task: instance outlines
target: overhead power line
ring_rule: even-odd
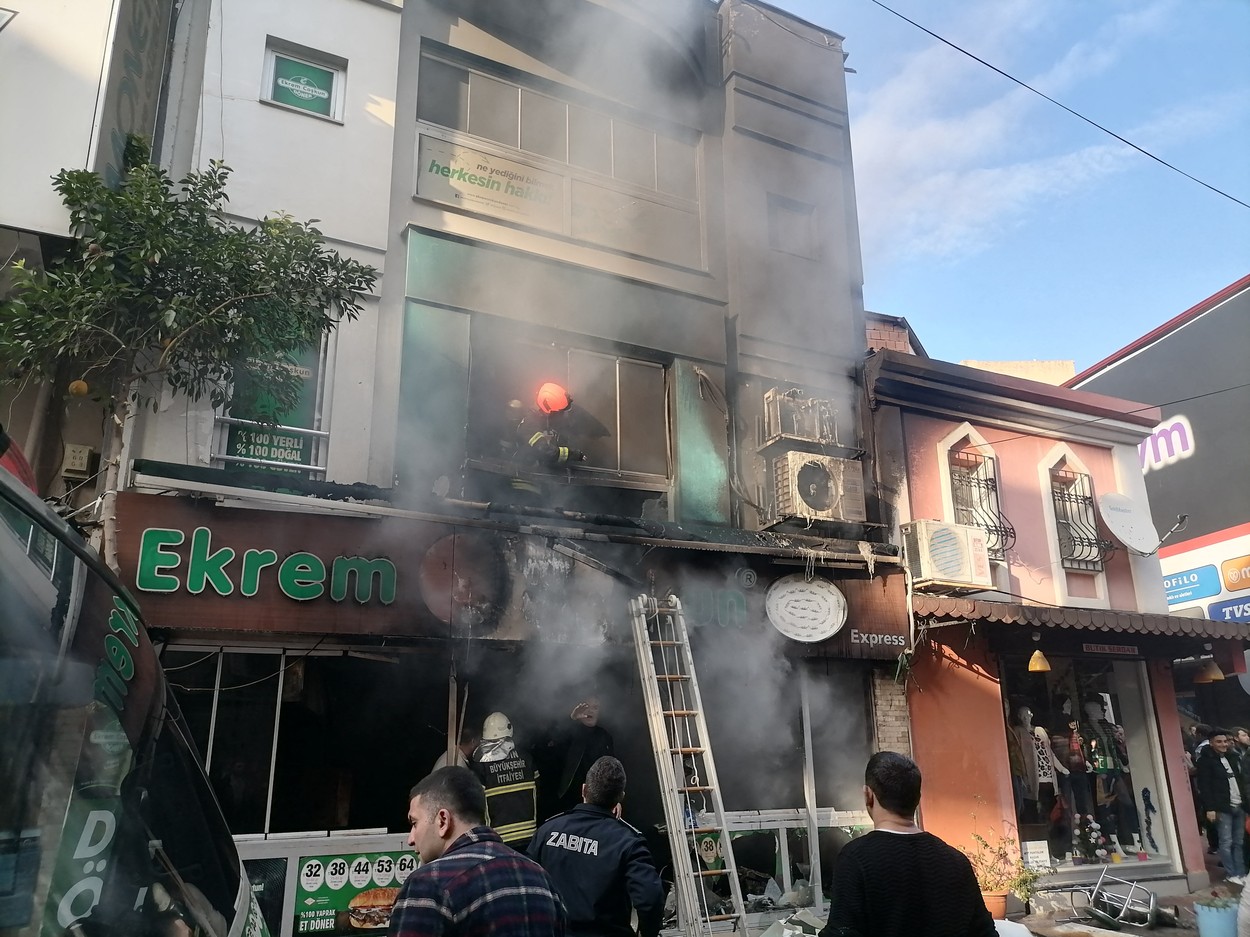
[[[1167,168],[1249,210],[1250,204],[1223,190],[1183,170],[1101,124],[1055,99],[1027,83],[893,9],[881,0],[871,0],[871,2],[944,44],[1033,93]]]

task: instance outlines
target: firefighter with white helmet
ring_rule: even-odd
[[[505,843],[520,851],[524,852],[536,828],[537,808],[536,782],[539,776],[532,759],[528,754],[517,749],[513,736],[513,724],[505,713],[493,712],[484,720],[480,742],[469,765],[485,787],[487,810],[487,822]]]

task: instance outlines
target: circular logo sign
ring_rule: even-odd
[[[837,634],[847,621],[847,603],[841,591],[831,582],[818,576],[808,581],[802,574],[793,574],[777,580],[769,586],[765,599],[766,614],[772,625],[783,635],[797,641],[813,643],[825,640]]]

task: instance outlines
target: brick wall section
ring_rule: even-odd
[[[894,751],[911,756],[910,718],[904,685],[894,681],[894,668],[873,668],[871,678],[872,711],[874,723],[875,749]]]
[[[882,322],[872,322],[867,329],[867,345],[870,350],[878,350],[883,349],[894,350],[909,354],[914,354],[906,328]]]

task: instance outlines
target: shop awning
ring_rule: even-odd
[[[913,612],[919,618],[938,623],[971,622],[992,622],[1025,626],[1076,629],[1095,631],[1184,636],[1199,638],[1250,640],[1250,622],[1222,621],[1186,616],[1086,608],[1039,606],[978,600],[958,597],[918,595],[912,597]]]

